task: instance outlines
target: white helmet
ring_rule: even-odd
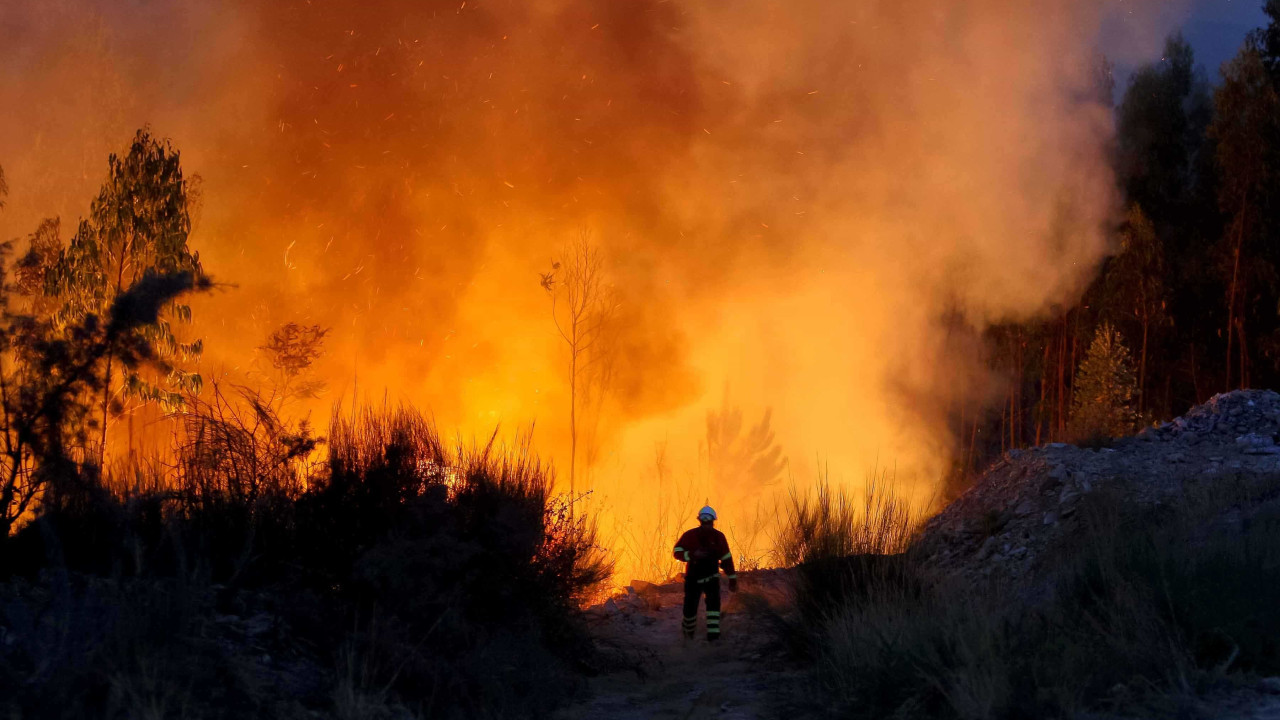
[[[699,512],[697,517],[701,521],[709,520],[713,521],[717,519],[717,515],[714,509],[709,506],[704,506]]]

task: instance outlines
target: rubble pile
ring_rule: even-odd
[[[1222,477],[1280,475],[1280,394],[1270,391],[1237,391],[1218,395],[1179,418],[1100,448],[1085,448],[1059,443],[1004,454],[974,487],[926,524],[919,544],[941,570],[986,576],[1023,577],[1034,569],[1037,559],[1054,541],[1069,534],[1077,522],[1077,510],[1083,497],[1103,489],[1121,495],[1125,506],[1139,512],[1174,500],[1192,482],[1212,482]]]

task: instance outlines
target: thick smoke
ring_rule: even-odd
[[[1105,253],[1116,201],[1106,155],[1111,126],[1095,42],[1114,5],[1103,0],[748,0],[704,2],[665,0],[336,0],[175,2],[52,0],[0,8],[0,158],[13,193],[0,225],[5,238],[28,234],[43,215],[60,214],[69,228],[100,181],[108,152],[123,149],[135,128],[147,123],[181,149],[188,173],[199,173],[202,202],[194,242],[213,276],[236,286],[200,303],[197,328],[208,339],[204,373],[242,379],[269,331],[290,319],[332,326],[330,350],[319,369],[330,389],[316,411],[344,397],[415,402],[465,434],[534,424],[537,447],[567,466],[567,366],[538,274],[585,228],[602,248],[619,299],[610,391],[598,417],[592,483],[613,518],[653,524],[655,451],[689,484],[688,500],[735,504],[756,490],[706,485],[706,414],[727,400],[753,425],[768,408],[793,481],[806,483],[826,464],[834,477],[857,482],[871,465],[893,469],[926,500],[952,452],[946,413],[983,402],[993,385],[971,337],[987,323],[1028,318],[1074,300]]]

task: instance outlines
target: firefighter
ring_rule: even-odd
[[[674,557],[686,563],[682,629],[685,638],[693,639],[696,627],[699,599],[705,592],[706,600],[707,641],[717,641],[720,636],[720,592],[719,577],[721,568],[727,576],[730,592],[737,592],[737,578],[730,550],[725,535],[713,527],[718,516],[712,507],[706,506],[698,512],[700,526],[683,533],[674,548]]]

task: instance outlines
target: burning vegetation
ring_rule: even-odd
[[[101,178],[98,162],[145,123],[183,152],[189,219],[200,265],[227,286],[191,301],[191,326],[170,328],[204,347],[179,367],[196,375],[150,378],[148,387],[169,394],[183,380],[266,386],[268,337],[287,324],[326,329],[325,349],[308,370],[326,392],[290,402],[291,417],[325,417],[333,404],[413,403],[466,438],[533,431],[538,449],[556,462],[564,490],[585,492],[620,563],[638,573],[643,563],[621,538],[628,528],[658,525],[663,504],[684,518],[686,502],[654,501],[653,476],[663,473],[697,506],[714,494],[742,537],[768,533],[739,517],[770,517],[787,478],[811,478],[828,465],[836,482],[854,485],[877,459],[892,463],[914,504],[925,505],[938,491],[1007,381],[983,359],[984,333],[996,323],[1021,322],[1075,302],[1107,250],[1116,203],[1108,154],[1110,96],[1094,41],[1108,8],[1101,2],[904,4],[752,1],[729,8],[654,1],[217,3],[127,10],[76,0],[6,11],[6,47],[17,48],[7,98],[0,152],[13,191],[0,230],[24,236],[45,217],[79,218]],[[145,454],[167,441],[158,413],[128,405],[98,424],[135,427],[118,445]],[[589,307],[571,302],[576,258],[593,267]],[[757,465],[739,449],[768,438]]]

